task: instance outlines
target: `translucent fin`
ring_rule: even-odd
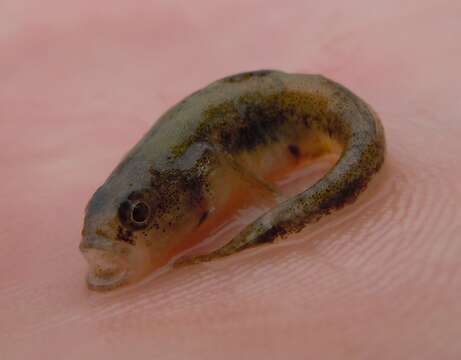
[[[250,183],[261,190],[268,193],[277,200],[278,203],[286,199],[282,191],[278,185],[262,178],[255,173],[249,169],[245,167],[237,161],[230,155],[223,153],[225,154],[221,155],[223,161],[229,165],[232,169],[240,175],[242,179]]]

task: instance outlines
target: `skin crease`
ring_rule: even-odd
[[[2,177],[0,219],[0,346],[3,358],[196,359],[311,359],[458,359],[461,352],[459,337],[461,329],[461,266],[461,216],[459,95],[461,91],[459,1],[324,2],[315,4],[304,1],[285,2],[237,1],[217,7],[214,2],[144,2],[116,4],[109,2],[28,2],[3,0],[0,15],[0,131]],[[381,174],[356,204],[325,219],[306,232],[273,246],[240,254],[221,261],[181,269],[105,295],[88,291],[83,280],[87,267],[76,248],[80,238],[82,214],[88,198],[125,153],[166,109],[199,87],[225,75],[255,68],[279,68],[289,72],[321,73],[340,82],[365,99],[378,112],[386,130],[387,158]]]

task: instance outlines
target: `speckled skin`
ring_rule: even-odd
[[[313,158],[329,152],[337,152],[341,155],[335,166],[316,184],[297,195],[281,203],[257,219],[223,247],[209,254],[185,260],[189,262],[206,261],[217,257],[226,256],[249,247],[271,242],[275,239],[300,230],[306,225],[354,200],[382,165],[385,152],[385,142],[383,129],[378,118],[368,105],[344,87],[320,75],[288,74],[278,71],[263,70],[234,75],[215,82],[191,95],[166,112],[138,144],[134,147],[90,201],[86,213],[81,250],[95,248],[128,257],[131,278],[137,278],[168,262],[182,250],[188,248],[184,244],[191,235],[220,213],[234,193],[245,190],[245,186],[256,186],[270,193],[275,191],[265,179],[290,159]],[[133,221],[133,204],[141,201],[150,209],[147,220],[139,224]],[[100,277],[112,276],[101,270]]]

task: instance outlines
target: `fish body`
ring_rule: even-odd
[[[88,284],[92,289],[107,290],[128,282],[132,282],[165,265],[200,242],[203,236],[235,210],[246,206],[259,196],[272,199],[273,207],[243,229],[241,233],[217,250],[180,261],[185,262],[206,261],[235,253],[246,248],[266,243],[300,230],[310,223],[354,200],[380,168],[384,160],[385,148],[384,132],[379,118],[369,106],[346,88],[320,75],[289,74],[272,70],[261,70],[230,76],[215,82],[189,96],[165,113],[125,157],[91,199],[86,210],[80,247],[90,266]],[[290,170],[295,165],[331,153],[338,154],[339,160],[325,176],[311,187],[292,197],[281,201],[277,187],[271,179]]]

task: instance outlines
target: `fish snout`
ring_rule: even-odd
[[[96,290],[109,290],[119,286],[126,282],[128,275],[129,264],[127,254],[119,251],[120,249],[115,248],[113,244],[110,240],[101,237],[93,236],[88,236],[83,238],[80,244],[80,249],[89,266],[89,272],[87,278],[87,282],[89,287]]]

